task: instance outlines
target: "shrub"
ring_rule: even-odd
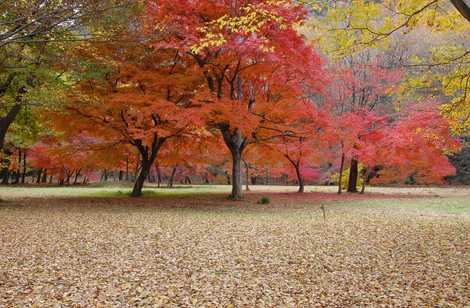
[[[267,197],[262,197],[259,202],[261,204],[268,204],[270,203],[270,199]]]

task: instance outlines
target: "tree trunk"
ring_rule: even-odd
[[[140,171],[134,184],[133,190],[130,197],[138,197],[142,196],[142,192],[145,181],[150,172],[151,168],[155,161],[159,150],[166,140],[166,138],[159,138],[155,133],[153,140],[151,148],[144,146],[141,140],[137,140],[132,144],[137,147],[141,155],[141,164]]]
[[[41,182],[45,184],[46,182],[47,184],[47,169],[44,169],[43,173],[42,180]]]
[[[70,179],[73,174],[73,171],[66,171],[65,174],[66,178],[65,179],[64,184],[69,185],[70,185]]]
[[[367,168],[363,168],[361,171],[362,184],[360,194],[364,194],[366,185],[366,183],[367,185],[370,178],[369,177],[370,173],[368,172]]]
[[[22,160],[22,153],[21,149],[18,149],[18,165],[16,170],[14,174],[14,182],[11,184],[18,184],[20,183],[21,171],[20,171]]]
[[[129,158],[127,155],[126,160],[126,164],[125,179],[127,181],[129,181]]]
[[[352,159],[351,162],[349,177],[348,186],[348,192],[352,193],[356,193],[358,192],[357,190],[358,170],[358,162],[356,159]]]
[[[209,177],[207,172],[203,173],[202,177],[204,181],[204,184],[210,184]]]
[[[81,170],[79,170],[81,169],[77,170],[75,175],[73,184],[76,185],[78,182],[78,178],[80,175]]]
[[[104,169],[102,174],[101,181],[102,182],[107,182],[108,180],[108,173],[106,169]]]
[[[465,3],[465,0],[450,0],[450,1],[463,17],[469,22],[470,22],[470,6]]]
[[[243,137],[240,131],[236,129],[231,133],[228,127],[223,126],[221,130],[225,142],[231,153],[232,157],[232,192],[230,196],[230,199],[237,201],[242,199],[242,194],[243,188],[242,184],[241,169],[242,154],[247,142],[246,138]]]
[[[168,187],[171,188],[173,187],[174,182],[174,178],[176,171],[176,167],[175,165],[172,169],[172,172],[168,182]]]
[[[245,189],[246,191],[250,191],[249,184],[250,175],[249,170],[249,165],[244,159],[243,161],[245,168]]]
[[[44,169],[38,169],[37,172],[36,184],[40,184],[41,182],[41,178],[43,170]]]
[[[10,126],[17,116],[21,109],[21,104],[15,104],[9,111],[6,116],[0,118],[0,150],[3,149],[4,144],[5,140],[6,134]]]
[[[305,189],[304,186],[304,179],[301,173],[300,166],[300,164],[296,163],[298,164],[294,164],[297,177],[299,187],[298,190],[299,193],[303,193]]]
[[[2,172],[2,184],[5,185],[9,184],[10,172],[8,168],[9,167],[4,167],[3,171]]]
[[[237,201],[242,199],[242,187],[241,166],[241,153],[233,153],[232,156],[232,192],[230,196],[230,199]]]
[[[338,194],[341,194],[342,192],[342,181],[344,169],[345,158],[345,154],[343,153],[342,152],[340,168],[339,173],[338,190]]]
[[[122,181],[124,176],[124,172],[121,170],[119,170],[119,182],[121,182]]]
[[[26,150],[24,150],[23,153],[23,169],[21,181],[22,184],[25,184],[26,172],[26,158],[27,160],[26,154]]]
[[[131,197],[138,197],[142,196],[142,192],[145,181],[150,171],[151,164],[149,163],[148,159],[143,158],[141,165],[141,168],[138,176],[134,184],[133,190],[131,194]]]

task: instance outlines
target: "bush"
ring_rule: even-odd
[[[259,202],[261,204],[268,204],[270,203],[270,199],[267,197],[262,197]]]

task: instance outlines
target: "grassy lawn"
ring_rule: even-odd
[[[334,195],[334,187],[309,187],[304,195],[293,194],[295,187],[255,187],[244,202],[231,202],[226,199],[229,186],[194,186],[174,189],[147,188],[145,198],[137,200],[126,197],[129,187],[57,188],[0,188],[0,252],[0,306],[95,306],[232,307],[301,307],[324,306],[334,307],[367,306],[461,307],[470,305],[470,189],[456,188],[370,188],[371,193],[364,195]],[[264,205],[256,203],[263,196],[268,196],[272,203]]]

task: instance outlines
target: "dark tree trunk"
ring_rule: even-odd
[[[148,146],[144,146],[141,140],[137,140],[131,144],[139,150],[141,157],[141,166],[140,171],[138,175],[134,184],[133,190],[130,197],[138,197],[142,196],[142,192],[145,181],[150,172],[151,167],[154,163],[156,159],[159,150],[166,140],[166,138],[159,138],[155,133],[150,150]]]
[[[232,192],[230,196],[231,199],[235,201],[243,199],[242,198],[242,186],[241,165],[241,153],[234,153],[236,154],[232,154]]]
[[[21,86],[17,91],[17,95],[15,99],[15,105],[8,111],[6,115],[0,118],[0,151],[4,148],[5,137],[10,126],[14,121],[21,110],[22,106],[22,102],[23,96],[27,91],[27,87]],[[0,94],[5,93],[15,77],[16,73],[14,73],[9,75],[6,81],[2,85],[0,90]]]
[[[242,157],[243,151],[247,144],[246,137],[245,139],[237,128],[234,132],[230,132],[228,127],[222,127],[221,130],[225,142],[231,153],[232,157],[232,192],[229,198],[235,201],[242,199],[242,191],[243,189],[242,184],[241,167]]]
[[[245,168],[245,189],[246,191],[250,191],[249,184],[250,175],[249,170],[249,165],[244,159],[243,161]]]
[[[122,181],[124,176],[124,172],[121,170],[119,170],[119,181],[121,182]]]
[[[2,176],[2,184],[5,185],[9,184],[10,172],[8,168],[9,167],[5,167],[4,169],[3,167]]]
[[[357,193],[358,170],[358,162],[356,159],[352,159],[351,162],[349,177],[348,186],[348,192],[353,193]]]
[[[102,173],[101,180],[101,182],[107,182],[108,180],[108,172],[105,168]]]
[[[151,165],[148,160],[144,158],[141,163],[141,169],[137,178],[134,185],[133,190],[131,194],[131,197],[138,197],[142,196],[142,192],[144,184],[150,170]]]
[[[176,171],[176,167],[175,165],[172,169],[172,172],[169,179],[168,183],[168,187],[171,188],[173,187],[174,183],[174,178]]]
[[[342,192],[342,181],[344,169],[345,158],[345,154],[343,153],[341,157],[341,160],[339,173],[338,190],[338,194],[341,194]]]
[[[298,163],[294,165],[295,167],[296,174],[298,182],[299,187],[298,190],[299,193],[303,193],[305,189],[304,180],[303,176],[302,176],[300,168],[300,164]]]
[[[23,153],[23,168],[21,182],[23,184],[25,184],[26,172],[26,167],[27,169],[26,162],[27,157],[26,154],[26,150],[24,150]]]
[[[42,180],[41,182],[45,184],[46,182],[47,184],[47,169],[44,169],[43,173]]]
[[[37,171],[37,175],[36,184],[40,184],[41,182],[41,178],[43,170],[44,169],[38,169]]]
[[[6,116],[0,118],[0,150],[3,149],[5,140],[6,134],[10,126],[13,122],[20,111],[21,109],[21,104],[15,104],[9,111]]]
[[[78,182],[78,178],[80,175],[81,170],[80,169],[76,171],[73,184],[76,185]]]
[[[470,6],[466,4],[464,0],[450,0],[450,1],[463,17],[469,22],[470,22]]]
[[[291,163],[295,170],[297,179],[298,187],[299,185],[298,191],[299,193],[303,193],[305,189],[304,180],[304,179],[301,172],[301,163],[300,159],[296,160],[296,161],[292,159],[289,155],[285,155],[285,158]]]
[[[361,171],[362,184],[360,194],[364,194],[365,192],[365,188],[368,183],[370,179],[370,172],[368,172],[367,168],[363,168]]]

